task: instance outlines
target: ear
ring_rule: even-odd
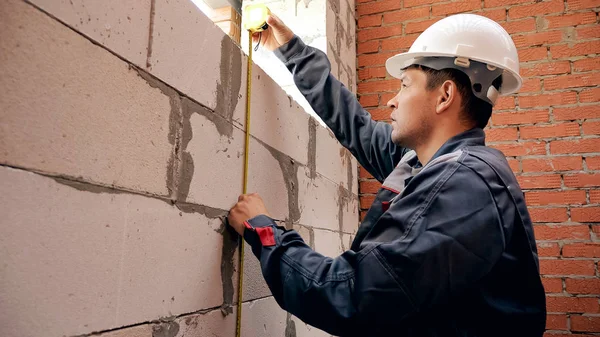
[[[441,114],[447,111],[454,103],[458,101],[458,89],[456,85],[453,81],[447,80],[438,88],[438,95],[436,101],[436,113]]]

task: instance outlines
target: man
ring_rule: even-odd
[[[271,219],[260,197],[254,194],[241,196],[229,215],[230,224],[242,235],[260,261],[264,277],[279,305],[308,324],[338,336],[543,336],[546,317],[545,294],[540,277],[536,245],[531,222],[521,190],[502,153],[485,146],[484,130],[498,96],[516,92],[521,85],[516,49],[510,37],[500,25],[482,16],[462,14],[440,20],[420,35],[408,52],[391,57],[386,63],[388,73],[401,79],[401,90],[387,105],[391,108],[391,124],[373,121],[351,93],[330,74],[330,65],[324,53],[306,45],[275,16],[268,18],[269,29],[263,33],[261,45],[276,54],[293,74],[296,85],[337,138],[375,178],[384,183],[359,228],[350,250],[335,258],[324,257],[307,246],[297,232],[280,227]]]

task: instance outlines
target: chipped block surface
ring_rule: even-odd
[[[145,68],[149,35],[151,0],[109,0],[101,1],[79,0],[30,0],[30,2],[38,6],[74,29],[80,32],[124,58],[141,67]]]
[[[243,302],[267,297],[272,295],[270,290],[264,279],[259,261],[253,253],[251,247],[245,242],[244,266],[243,287]],[[237,293],[236,295],[236,302],[237,300]]]
[[[269,297],[264,299],[260,299],[252,302],[244,303],[242,310],[241,329],[242,327],[241,336],[278,337],[284,336],[287,320],[287,313],[281,309],[273,297]]]
[[[183,132],[183,166],[179,184],[180,188],[180,198],[189,202],[213,207],[228,210],[234,205],[243,188],[244,133],[235,127],[222,117],[184,97],[182,105],[184,119]]]
[[[219,233],[221,224],[212,213],[202,214],[202,210],[180,210],[161,200],[48,178],[33,173],[2,167],[0,171],[0,202],[3,218],[0,224],[3,234],[0,238],[2,277],[0,292],[0,302],[5,303],[0,311],[0,321],[14,323],[0,325],[0,335],[7,337],[29,335],[73,335],[105,330],[159,318],[222,305],[225,295],[230,303],[233,297],[234,269],[236,243],[229,241],[223,249],[224,236]],[[228,289],[223,290],[222,284],[229,284]],[[222,267],[221,258],[227,259]]]
[[[0,163],[72,177],[106,185],[112,185],[167,196],[167,164],[173,147],[169,142],[170,116],[172,112],[169,98],[153,88],[123,61],[29,5],[21,1],[5,1],[0,8],[0,72],[2,76],[0,83],[0,112],[2,110],[0,140]]]

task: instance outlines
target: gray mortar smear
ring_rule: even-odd
[[[225,221],[222,227],[223,242],[221,261],[221,273],[223,297],[223,302],[221,306],[221,312],[226,316],[229,314],[233,313],[234,289],[233,279],[235,270],[234,265],[234,259],[236,250],[239,244],[239,240],[240,236],[234,231],[232,227],[225,224]]]
[[[291,314],[287,312],[286,325],[284,337],[296,337],[297,335],[295,324],[295,322],[292,318]]]
[[[152,326],[152,337],[175,337],[178,333],[180,329],[180,327],[178,323],[174,321],[170,322],[160,323]]]
[[[291,229],[293,225],[300,220],[301,214],[299,207],[298,171],[299,165],[292,158],[268,145],[262,141],[255,138],[255,140],[271,153],[274,159],[278,161],[286,186],[288,198],[288,217],[286,220],[286,228]]]
[[[220,77],[220,81],[217,85],[217,96],[215,112],[221,115],[232,124],[234,113],[240,97],[240,91],[242,83],[242,61],[241,50],[234,43],[228,35],[224,35],[221,42]]]
[[[313,117],[310,117],[308,124],[309,137],[308,150],[308,162],[307,164],[309,169],[310,175],[310,179],[316,179],[316,154],[317,146],[316,142],[317,122]]]
[[[352,193],[340,185],[338,188],[338,202],[337,200],[338,208],[338,217],[339,235],[343,250],[347,250],[343,241],[343,221],[344,207],[347,207],[348,203],[352,200]]]

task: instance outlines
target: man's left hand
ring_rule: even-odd
[[[236,205],[230,210],[228,218],[229,224],[235,229],[238,234],[243,235],[245,228],[244,222],[249,220],[259,215],[265,215],[269,216],[262,199],[258,194],[254,193],[255,194],[248,194],[240,196]]]

